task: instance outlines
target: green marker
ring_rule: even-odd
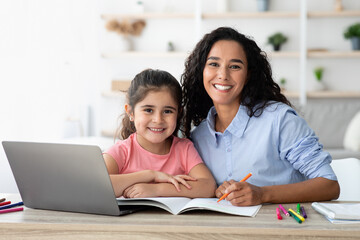
[[[297,205],[297,212],[300,216],[301,212],[301,207],[299,202]]]

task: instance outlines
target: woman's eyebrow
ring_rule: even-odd
[[[220,58],[218,57],[211,56],[206,60],[220,60]]]
[[[240,59],[232,59],[229,61],[233,62],[237,62],[240,63],[244,65],[244,62]]]
[[[240,59],[231,59],[230,62],[236,62],[240,63],[244,65],[244,62]],[[220,58],[219,57],[211,56],[206,60],[220,60]]]

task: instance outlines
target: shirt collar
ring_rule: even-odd
[[[242,137],[245,131],[250,118],[247,113],[247,107],[241,104],[236,115],[229,126],[227,128],[224,132],[224,133],[227,131],[232,134],[239,138]],[[209,110],[207,118],[208,127],[212,137],[213,137],[214,143],[217,143],[217,135],[222,134],[220,133],[215,131],[215,117],[217,113],[215,108],[214,106]]]
[[[243,105],[240,105],[240,106],[237,113],[235,117],[231,123],[226,130],[237,137],[240,138],[243,136],[247,126],[250,119],[250,118],[247,112],[247,107]]]
[[[215,144],[217,143],[217,139],[216,134],[217,134],[215,130],[215,117],[217,113],[215,108],[213,105],[209,111],[207,117],[207,125],[210,132],[210,134],[212,137],[213,143]]]

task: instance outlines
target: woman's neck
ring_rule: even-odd
[[[240,104],[236,107],[237,106],[221,105],[215,105],[216,111],[217,111],[217,115],[215,117],[215,131],[223,133],[231,123],[232,121],[235,117],[238,111]]]

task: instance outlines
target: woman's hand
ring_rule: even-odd
[[[262,188],[248,183],[246,182],[237,182],[233,180],[229,180],[231,181],[226,181],[221,185],[218,188],[215,193],[216,197],[220,198],[223,194],[228,193],[230,194],[226,197],[226,200],[230,201],[232,205],[237,206],[248,206],[262,204],[263,191]]]
[[[215,194],[217,198],[221,198],[225,193],[225,191],[231,184],[236,182],[236,181],[232,179],[233,180],[223,182],[223,184],[222,184],[216,189]]]
[[[157,171],[153,171],[154,175],[154,182],[157,183],[170,183],[174,185],[176,189],[176,190],[180,192],[180,184],[184,185],[186,188],[191,189],[191,186],[186,182],[189,181],[196,181],[197,179],[192,177],[188,175],[178,175],[174,176],[166,173]]]

